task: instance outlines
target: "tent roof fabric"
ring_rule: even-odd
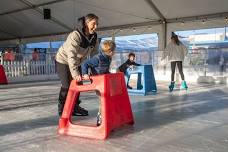
[[[74,29],[78,18],[89,13],[95,13],[99,18],[99,30],[103,30],[131,25],[142,25],[146,23],[155,23],[159,24],[163,20],[173,22],[180,18],[203,16],[208,17],[221,17],[228,16],[228,0],[190,0],[147,0],[85,0],[32,0],[13,0],[13,2],[8,0],[1,0],[0,4],[0,40],[16,39],[59,34],[69,32]],[[43,8],[47,8],[51,9],[51,20],[43,20]]]

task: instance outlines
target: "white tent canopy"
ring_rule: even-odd
[[[129,28],[170,23],[175,23],[192,21],[197,20],[225,19],[228,14],[228,0],[153,0],[9,0],[1,0],[0,5],[0,41],[21,40],[31,38],[50,36],[67,33],[74,29],[78,18],[89,13],[93,13],[99,16],[99,31],[106,31],[114,29],[129,29]],[[47,8],[51,9],[51,20],[43,20],[43,8]]]

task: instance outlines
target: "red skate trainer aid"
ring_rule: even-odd
[[[59,121],[58,133],[63,135],[67,135],[97,139],[106,139],[111,131],[112,130],[121,126],[125,124],[134,124],[134,120],[129,98],[127,90],[123,73],[116,73],[114,74],[107,74],[95,76],[91,76],[91,84],[80,85],[74,80],[72,81],[70,86],[62,115]],[[72,112],[76,103],[75,99],[76,100],[80,92],[87,92],[90,91],[99,91],[100,95],[100,98],[102,122],[100,126],[87,126],[72,124],[71,118]]]

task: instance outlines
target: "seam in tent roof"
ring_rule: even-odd
[[[166,20],[164,16],[161,12],[156,6],[153,2],[152,0],[145,0],[150,6],[154,12],[160,19],[165,20]]]
[[[82,4],[83,4],[97,8],[104,10],[106,10],[111,12],[118,13],[122,15],[126,15],[139,18],[148,20],[153,21],[157,20],[155,19],[150,18],[137,15],[123,12],[122,11],[118,11],[111,9],[100,6],[95,5],[85,2],[86,1],[76,0],[79,2]]]
[[[1,32],[10,36],[17,37],[18,37],[18,36],[9,32],[3,31],[5,30],[0,29],[0,33]]]
[[[223,12],[211,14],[206,14],[194,16],[166,19],[159,9],[157,7],[153,2],[153,0],[143,0],[147,3],[148,3],[152,10],[160,19],[156,20],[153,20],[147,17],[140,17],[140,16],[123,12],[126,15],[130,15],[136,17],[138,17],[149,20],[148,22],[143,22],[127,24],[111,26],[103,27],[101,27],[97,30],[101,31],[124,28],[129,28],[142,26],[155,25],[162,24],[164,20],[166,24],[167,23],[175,23],[179,22],[188,21],[200,20],[203,18],[207,17],[207,19],[211,19],[222,18],[228,16],[228,12]],[[0,16],[7,15],[14,13],[20,12],[26,10],[32,9],[35,10],[41,14],[43,14],[41,9],[38,7],[42,6],[49,5],[66,1],[70,1],[68,0],[54,0],[49,2],[38,4],[33,4],[27,0],[18,0],[25,4],[29,6],[21,9],[18,9],[11,11],[0,13]],[[71,31],[72,29],[57,19],[53,17],[52,16],[52,21],[57,24],[67,29],[69,31],[51,33],[47,34],[34,35],[21,37],[11,33],[7,31],[2,30],[2,34],[3,33],[7,34],[15,38],[0,39],[0,41],[7,40],[17,39],[24,38],[29,38],[47,36],[65,34]],[[78,0],[78,2],[85,3],[84,1]],[[94,5],[94,7],[100,8],[99,7]]]
[[[42,15],[43,15],[43,13],[41,9],[37,7],[38,8],[34,8],[34,4],[33,4],[30,2],[26,0],[18,0],[20,1],[28,6],[32,9],[36,10],[38,12]],[[56,23],[61,26],[67,29],[67,30],[71,30],[73,29],[69,27],[55,18],[54,17],[50,17],[52,18],[49,20],[51,20],[55,23]]]
[[[0,12],[0,16],[7,15],[14,13],[15,13],[27,10],[32,9],[34,9],[42,6],[49,5],[61,2],[66,1],[68,0],[56,0],[54,1],[48,2],[35,5],[32,5],[32,7],[30,6],[23,8],[14,10],[1,13]],[[21,0],[19,1],[23,2]]]

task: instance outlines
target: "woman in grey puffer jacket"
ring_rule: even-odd
[[[88,14],[84,17],[82,17],[78,19],[78,20],[82,26],[71,32],[68,36],[66,40],[63,44],[59,49],[56,55],[56,64],[57,72],[61,82],[61,87],[59,95],[58,108],[58,112],[61,117],[64,106],[68,91],[71,81],[72,80],[74,79],[79,82],[82,80],[81,73],[81,69],[80,65],[87,57],[92,56],[98,53],[98,41],[96,31],[98,24],[98,18],[96,15],[92,14]],[[79,107],[80,102],[79,98],[77,103],[78,103],[75,107],[72,115],[75,116],[86,116],[88,115],[88,111],[83,108]]]
[[[168,57],[168,59],[171,63],[171,85],[170,83],[169,88],[170,92],[173,91],[175,82],[174,79],[175,69],[177,64],[177,66],[182,79],[181,88],[187,89],[188,87],[186,82],[185,79],[183,71],[183,66],[182,66],[184,59],[188,52],[188,50],[186,46],[179,40],[177,35],[173,32],[172,33],[171,41],[167,46],[163,54],[162,60]]]

